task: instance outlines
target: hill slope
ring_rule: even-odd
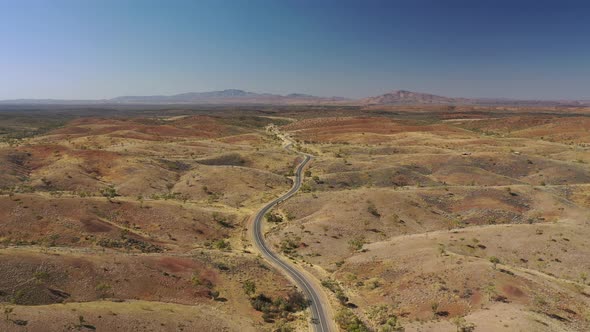
[[[453,98],[447,97],[424,93],[415,92],[403,90],[396,90],[382,95],[366,98],[362,100],[362,103],[372,105],[379,104],[441,104],[464,103],[468,103],[470,100],[463,98]]]
[[[111,99],[108,101],[119,103],[204,103],[259,104],[287,104],[318,103],[347,100],[345,98],[337,97],[328,98],[294,93],[286,95],[282,95],[265,93],[257,93],[234,89],[226,89],[228,90],[205,92],[194,92],[165,96],[161,95],[155,96],[122,96]]]

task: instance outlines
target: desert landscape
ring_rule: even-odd
[[[101,116],[93,106],[83,111],[54,106],[40,112],[37,106],[15,112],[7,108],[0,112],[2,142],[0,148],[0,227],[1,259],[0,299],[5,316],[0,325],[6,331],[82,330],[125,331],[304,331],[317,324],[307,309],[309,302],[291,278],[260,254],[250,234],[253,215],[266,204],[289,190],[304,153],[313,157],[302,172],[300,191],[265,214],[263,232],[271,248],[315,285],[333,329],[350,331],[584,331],[590,328],[590,265],[588,245],[590,208],[590,114],[587,108],[476,106],[423,105],[367,106],[188,107],[109,106],[114,115]]]
[[[590,176],[588,142],[590,123],[587,115],[524,114],[526,110],[481,112],[431,110],[427,117],[396,107],[378,115],[320,117],[301,120],[282,127],[306,150],[317,155],[309,170],[302,194],[280,206],[280,212],[288,222],[276,225],[271,235],[276,247],[308,269],[330,291],[337,322],[343,330],[380,330],[433,331],[453,330],[512,331],[582,331],[588,329],[589,296],[586,240],[589,220],[588,181]]]
[[[6,317],[2,322],[2,330],[42,331],[50,324],[52,330],[85,329],[112,330],[235,330],[239,327],[251,331],[290,324],[296,326],[306,319],[301,311],[305,306],[290,282],[249,250],[246,236],[247,222],[254,209],[290,186],[288,177],[297,156],[285,150],[263,128],[272,121],[285,122],[262,117],[214,117],[202,115],[166,115],[150,117],[136,116],[112,118],[78,117],[36,136],[37,124],[2,113],[4,135],[0,154],[2,171],[0,205],[2,256],[1,299]]]
[[[337,0],[197,0],[1,0],[0,5],[0,314],[0,332],[590,332],[590,49],[590,1],[474,0]]]

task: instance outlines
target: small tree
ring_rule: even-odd
[[[269,212],[265,215],[265,216],[268,222],[272,222],[277,223],[283,222],[283,218],[280,214]]]
[[[213,244],[216,249],[222,250],[226,250],[230,249],[231,246],[229,242],[224,240],[225,239],[222,239],[215,241]]]
[[[462,317],[458,317],[453,320],[453,321],[457,328],[457,332],[473,332],[475,329],[475,324],[473,323],[468,322]]]
[[[203,284],[202,280],[201,279],[197,274],[193,274],[191,277],[191,282],[193,285],[194,286],[199,286]]]
[[[370,330],[364,323],[360,318],[359,318],[349,309],[343,308],[336,314],[335,318],[336,322],[342,330],[348,331],[363,332],[369,332]]]
[[[103,298],[107,297],[109,295],[111,288],[111,286],[105,282],[100,282],[95,288],[95,289],[99,294],[100,297]]]
[[[493,268],[496,269],[497,265],[497,264],[501,263],[500,262],[499,258],[498,258],[494,256],[493,256],[489,258],[489,261],[493,264]]]
[[[353,239],[348,242],[350,249],[354,251],[358,251],[362,249],[365,243],[365,240],[363,236],[360,236]]]
[[[435,314],[437,313],[439,307],[439,303],[437,302],[433,302],[431,305],[432,312]]]
[[[341,289],[337,289],[335,293],[335,295],[339,302],[344,305],[349,301],[349,299],[344,293]]]
[[[246,295],[251,296],[255,294],[256,290],[256,286],[255,282],[250,280],[246,280],[243,284],[243,286],[242,286],[246,294]]]
[[[368,205],[367,207],[367,211],[374,216],[378,217],[382,216],[381,215],[377,209],[375,205],[372,201],[367,201]]]
[[[14,309],[15,308],[11,307],[7,306],[8,307],[4,307],[4,312],[6,321],[8,321],[10,320],[10,316],[12,313]]]
[[[218,299],[220,294],[219,291],[213,290],[212,289],[209,293],[209,295],[213,298],[211,299],[216,300]]]
[[[489,284],[484,287],[484,291],[486,294],[489,300],[491,300],[497,296],[497,293],[495,285],[492,283]]]
[[[101,194],[105,197],[106,197],[109,202],[112,202],[112,199],[119,195],[113,185],[109,185],[108,187],[102,190],[101,189]]]

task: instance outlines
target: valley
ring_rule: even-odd
[[[590,121],[586,108],[561,112],[550,109],[531,114],[529,108],[481,110],[481,106],[369,106],[361,107],[298,107],[209,109],[205,106],[181,109],[118,108],[118,115],[101,116],[91,110],[66,112],[63,122],[53,123],[54,111],[46,110],[43,116],[1,112],[0,119],[4,132],[0,149],[0,234],[2,270],[0,295],[6,318],[0,322],[3,331],[40,331],[51,321],[51,330],[91,329],[103,330],[202,331],[237,330],[302,331],[318,327],[318,319],[308,311],[307,293],[299,291],[290,278],[256,248],[251,237],[252,218],[263,206],[287,193],[300,173],[300,190],[258,217],[266,246],[314,284],[319,298],[314,302],[326,307],[328,330],[359,331],[451,331],[475,327],[476,331],[548,330],[581,331],[590,328],[587,237],[590,212],[590,153],[588,144]],[[314,156],[301,171],[302,153]],[[284,149],[284,138],[292,142],[292,149]]]

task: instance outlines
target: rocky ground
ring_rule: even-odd
[[[588,137],[589,119],[585,116],[567,116],[519,114],[456,114],[435,112],[430,116],[386,113],[379,116],[348,116],[308,118],[282,127],[298,141],[301,148],[317,155],[309,170],[303,194],[285,203],[280,212],[287,221],[275,224],[272,237],[276,247],[303,264],[320,279],[333,295],[333,306],[342,312],[339,323],[343,329],[442,331],[475,326],[475,331],[583,331],[590,328],[590,290],[588,276],[590,266],[585,240],[590,235],[588,201],[590,178]]]

